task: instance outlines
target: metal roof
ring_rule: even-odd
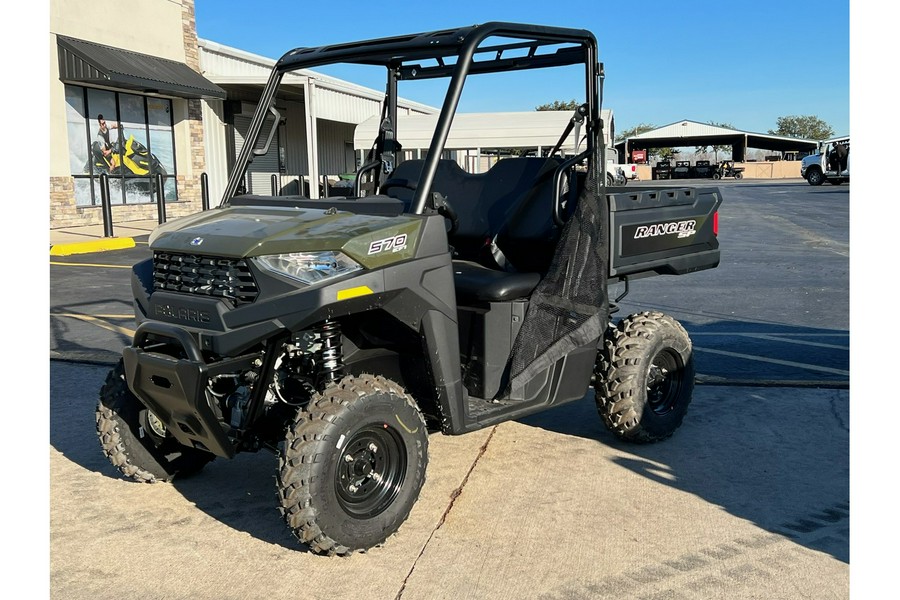
[[[238,86],[246,87],[256,99],[268,80],[272,69],[277,62],[273,59],[202,38],[198,40],[201,67],[209,80],[232,91]],[[309,78],[314,79],[319,90],[326,89],[350,97],[376,101],[380,104],[384,99],[384,92],[356,84],[312,70],[299,69],[285,74],[282,85],[300,86]],[[407,110],[424,113],[436,113],[440,109],[428,105],[398,97],[398,107]],[[330,118],[344,122],[360,122],[355,120],[338,119]],[[328,102],[333,102],[334,98],[329,98]]]
[[[543,147],[549,149],[556,144],[573,115],[573,111],[530,111],[526,112],[484,113],[458,113],[454,117],[444,149],[494,149]],[[398,140],[406,150],[429,148],[437,123],[438,115],[401,115],[395,129]],[[353,140],[355,149],[369,149],[376,138],[380,129],[381,117],[377,115],[357,125]],[[575,145],[574,130],[560,148],[572,151]],[[609,123],[611,119],[611,110],[602,110],[601,115],[605,123]]]
[[[738,130],[687,120],[683,120],[629,138],[617,144],[617,148],[639,149],[720,145],[730,144],[753,148],[776,151],[808,151],[815,150],[819,141]]]
[[[185,98],[226,98],[225,91],[183,63],[78,39],[57,35],[60,80],[67,83],[100,85]]]

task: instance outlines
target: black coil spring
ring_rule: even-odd
[[[321,386],[336,382],[343,376],[343,360],[340,324],[335,321],[327,320],[314,329],[319,341],[320,347],[316,354],[318,367],[317,383]]]

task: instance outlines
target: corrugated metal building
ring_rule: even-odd
[[[324,175],[333,178],[340,174],[355,171],[357,166],[354,150],[354,130],[358,124],[380,115],[384,93],[309,70],[303,70],[285,75],[276,107],[283,119],[269,153],[254,160],[247,181],[248,192],[271,193],[274,174],[278,190],[288,193],[307,192],[313,197],[318,197],[318,185],[308,185],[312,181],[321,182]],[[207,169],[212,201],[222,196],[233,161],[243,144],[243,136],[256,109],[256,103],[276,61],[203,39],[199,43],[201,68],[203,75],[227,92],[227,99],[220,101],[212,100],[204,103],[203,116]],[[398,104],[402,116],[436,114],[438,109],[422,104],[401,99]]]
[[[454,118],[445,146],[445,158],[454,159],[464,170],[474,173],[483,172],[508,150],[523,150],[531,154],[543,155],[551,151],[560,139],[573,115],[573,111],[530,111],[526,112],[483,113],[458,113]],[[406,114],[399,117],[394,133],[402,145],[405,159],[422,158],[430,145],[438,116]],[[376,115],[358,125],[353,138],[354,147],[359,153],[368,150],[379,129],[381,119]],[[607,147],[611,146],[615,135],[612,110],[601,110],[601,117],[604,122],[604,136]],[[572,130],[559,148],[565,153],[572,154],[576,146],[576,132]]]

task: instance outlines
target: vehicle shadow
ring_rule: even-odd
[[[50,314],[50,323],[51,339],[50,354],[51,358],[92,363],[109,364],[115,364],[121,356],[123,348],[131,344],[131,337],[124,333],[106,332],[101,336],[91,340],[84,334],[84,330],[98,326],[91,323],[92,318],[88,315],[73,317],[71,311],[58,315]],[[108,318],[105,324],[120,327],[124,326],[116,323],[109,323]]]
[[[49,308],[50,326],[50,357],[55,358],[113,364],[121,357],[121,350],[132,343],[132,333],[135,327],[132,304],[126,300],[111,298],[104,298],[82,302],[57,304]]]
[[[278,513],[274,476],[278,461],[270,452],[262,451],[257,454],[240,454],[231,460],[216,460],[194,476],[174,480],[171,484],[189,502],[211,517],[236,530],[245,532],[257,539],[293,550],[304,547],[291,536]],[[103,455],[97,437],[94,416],[98,395],[109,368],[51,360],[50,367],[49,426],[51,447],[82,468],[109,478],[124,479]],[[88,487],[103,483],[89,478],[81,484]],[[99,489],[95,497],[97,502],[102,502],[102,493]],[[146,485],[135,482],[135,486]]]
[[[741,519],[753,522],[764,530],[781,535],[809,549],[824,552],[849,564],[849,391],[838,386],[803,385],[801,369],[784,378],[798,380],[791,387],[699,384],[695,387],[693,400],[681,428],[669,439],[654,444],[642,445],[620,441],[604,427],[590,392],[586,399],[517,420],[523,424],[562,434],[595,440],[613,449],[612,463],[656,482],[695,495]],[[771,378],[767,367],[758,365],[737,370],[743,380]],[[783,334],[811,335],[820,331],[786,327]],[[741,324],[729,323],[727,328],[732,332]],[[815,357],[806,356],[806,362],[815,362]],[[753,324],[746,324],[747,332],[753,331]],[[701,337],[694,335],[695,347]],[[702,352],[695,353],[700,364]],[[719,323],[708,329],[722,328]]]

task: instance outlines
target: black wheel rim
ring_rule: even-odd
[[[669,349],[662,351],[655,356],[649,368],[647,380],[647,393],[648,405],[653,412],[658,415],[665,415],[674,410],[681,392],[682,383],[681,376],[683,365],[678,355]]]
[[[407,465],[405,446],[398,432],[387,424],[378,423],[359,430],[352,435],[339,453],[335,479],[338,502],[346,513],[357,518],[371,518],[381,513],[389,507],[399,494],[405,476]]]

